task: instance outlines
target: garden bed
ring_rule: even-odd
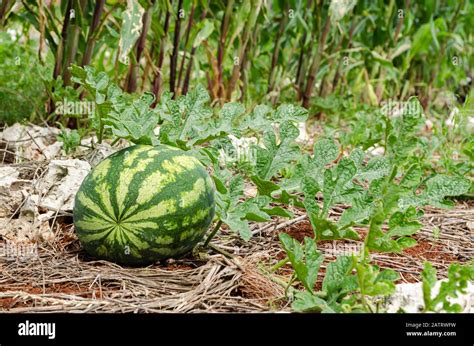
[[[0,260],[0,309],[5,312],[254,312],[290,310],[282,287],[273,279],[280,277],[288,280],[291,275],[290,266],[281,268],[271,276],[268,269],[284,256],[277,236],[278,232],[287,232],[299,240],[312,233],[304,214],[297,216],[294,220],[254,225],[255,236],[248,242],[244,242],[234,234],[223,232],[212,243],[230,254],[230,258],[211,250],[199,252],[178,260],[172,260],[143,268],[124,267],[105,261],[94,261],[85,255],[74,233],[73,226],[63,221],[57,225],[52,242],[38,244],[38,257],[27,260]],[[375,253],[370,256],[382,268],[392,268],[400,274],[400,283],[419,282],[424,260],[430,260],[438,271],[439,276],[444,278],[449,264],[453,262],[465,263],[473,257],[471,222],[474,218],[472,203],[458,202],[454,209],[448,210],[426,208],[422,231],[417,234],[418,245],[399,254]],[[318,248],[328,260],[333,260],[334,256],[358,248],[362,241],[321,241]],[[438,237],[433,238],[433,230],[436,226],[440,231]],[[332,210],[335,216],[341,210]],[[321,276],[316,285],[320,285]]]

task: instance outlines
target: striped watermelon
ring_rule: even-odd
[[[115,153],[104,160],[93,169],[84,180],[76,196],[73,214],[75,228],[80,241],[87,252],[94,257],[125,264],[147,264],[162,259],[179,256],[191,250],[203,236],[213,219],[215,207],[213,182],[206,170],[196,158],[184,151],[163,145],[158,146],[136,145]]]

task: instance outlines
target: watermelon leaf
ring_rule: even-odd
[[[298,159],[300,154],[299,146],[295,143],[295,139],[299,136],[299,130],[290,121],[282,123],[279,132],[280,136],[279,141],[273,129],[268,130],[264,133],[263,142],[264,147],[254,146],[256,153],[256,173],[262,180],[269,180],[282,170]]]
[[[317,274],[324,258],[322,254],[316,249],[316,244],[313,238],[305,237],[303,246],[296,240],[284,232],[279,234],[280,241],[291,263],[297,277],[302,283],[308,292],[313,292],[315,283],[317,278]]]

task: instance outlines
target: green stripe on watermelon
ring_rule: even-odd
[[[86,251],[92,256],[127,264],[144,264],[170,257],[176,257],[192,249],[203,236],[213,219],[215,206],[214,197],[214,185],[206,170],[196,158],[181,150],[164,146],[155,147],[138,145],[121,150],[110,156],[94,168],[84,180],[76,196],[74,211],[74,222],[78,236]]]

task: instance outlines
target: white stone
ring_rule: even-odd
[[[47,173],[42,179],[38,187],[41,197],[38,203],[40,207],[52,210],[71,211],[73,208],[75,194],[76,194],[83,180],[91,169],[90,164],[86,161],[75,159],[71,159],[69,160],[54,160],[49,164]]]
[[[418,282],[419,283],[408,283],[396,285],[396,292],[388,299],[387,306],[387,312],[391,313],[395,313],[402,309],[407,313],[418,313],[423,310],[424,306],[422,283]],[[474,301],[474,285],[470,282],[466,290],[467,294],[458,294],[458,298],[447,298],[452,303],[456,303],[461,306],[464,313],[474,312],[472,305]],[[441,283],[447,280],[438,280],[436,283],[431,293],[433,297],[437,295],[439,291]]]

